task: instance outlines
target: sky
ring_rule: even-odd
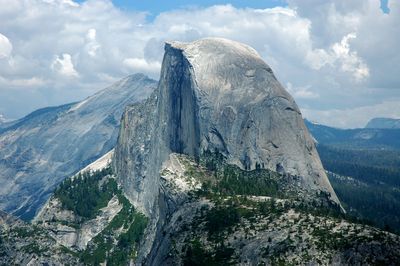
[[[0,115],[10,119],[19,118],[39,108],[82,100],[127,75],[140,72],[158,80],[163,54],[163,44],[167,40],[191,41],[206,37],[224,37],[248,44],[257,50],[262,57],[271,67],[279,80],[295,99],[304,117],[323,124],[344,128],[363,127],[372,117],[385,117],[400,118],[400,6],[400,1],[358,0],[348,1],[304,0],[190,1],[94,0],[81,1],[65,0],[0,0]]]

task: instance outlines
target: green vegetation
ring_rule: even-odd
[[[356,220],[343,214],[338,207],[329,200],[329,194],[322,192],[305,200],[301,193],[297,195],[296,190],[285,183],[290,176],[283,175],[264,169],[259,168],[251,171],[245,171],[237,167],[225,163],[225,158],[217,152],[207,152],[200,160],[200,165],[186,162],[185,166],[187,170],[186,174],[202,183],[202,188],[197,195],[201,197],[205,197],[212,201],[214,207],[201,209],[196,218],[190,225],[191,230],[198,228],[204,228],[209,236],[205,239],[197,238],[192,234],[187,241],[188,247],[185,252],[183,259],[185,265],[218,265],[217,247],[223,247],[223,254],[228,254],[230,263],[236,261],[235,249],[229,248],[229,239],[234,232],[241,231],[242,236],[246,239],[256,236],[258,230],[265,230],[269,223],[280,220],[282,216],[291,209],[306,218],[298,218],[296,222],[289,222],[285,227],[303,226],[307,230],[311,217],[329,217],[333,221],[339,223],[341,219]],[[315,246],[322,251],[343,249],[349,246],[356,238],[348,242],[341,232],[329,234],[331,229],[322,224],[320,229],[318,218],[312,222],[317,224],[319,229],[312,231],[313,236],[316,240]],[[301,230],[297,228],[292,237],[290,235],[285,239],[266,246],[263,250],[262,256],[273,265],[288,265],[284,255],[295,251],[298,247],[294,245],[293,237],[298,237]],[[301,254],[304,261],[313,261],[305,247]],[[271,198],[258,198],[253,196],[266,196]],[[268,243],[273,242],[270,237]],[[297,221],[302,220],[302,225]],[[273,198],[280,198],[280,201]]]
[[[245,171],[234,165],[225,164],[225,159],[223,155],[217,151],[213,152],[207,150],[203,154],[201,160],[201,165],[205,167],[213,178],[203,182],[202,192],[206,194],[213,193],[220,195],[224,195],[228,196],[239,195],[268,196],[280,197],[285,196],[279,188],[278,179],[279,181],[279,174],[266,169],[258,169],[250,171]],[[196,178],[200,177],[194,174],[192,169],[191,171],[186,173]],[[202,180],[201,178],[196,180]]]
[[[142,214],[136,212],[127,199],[122,196],[119,197],[123,205],[123,208],[101,233],[94,238],[89,248],[82,252],[81,258],[84,263],[90,265],[97,265],[107,260],[107,265],[122,265],[127,264],[128,261],[135,258],[137,249],[147,224],[147,218]],[[122,228],[123,232],[118,236],[116,232]]]
[[[222,194],[229,195],[243,195],[266,196],[282,196],[282,193],[279,193],[277,178],[277,174],[267,170],[263,169],[259,169],[251,171],[245,171],[236,166],[230,165],[225,165],[222,172],[218,174],[218,182],[216,186],[216,190]]]
[[[234,253],[234,249],[227,247],[222,243],[216,246],[214,251],[207,251],[200,241],[200,240],[196,238],[188,243],[186,250],[185,256],[183,258],[183,266],[201,266],[206,265],[210,266],[225,265],[235,265],[234,260],[235,261],[233,257]]]
[[[35,242],[34,242],[22,247],[22,249],[21,250],[29,254],[35,254],[39,255],[43,253],[44,253],[50,249],[46,248],[42,248]]]
[[[346,210],[353,216],[371,221],[374,225],[379,227],[400,234],[400,151],[394,150],[370,149],[357,149],[324,145],[318,145],[318,151],[325,169],[339,175],[352,177],[352,179],[338,177],[332,174],[328,175],[331,183]]]
[[[400,186],[400,152],[395,151],[375,150],[349,150],[320,145],[318,148],[319,153],[325,169],[340,175],[353,177],[360,181],[370,184],[385,184],[395,186]]]
[[[63,208],[70,210],[81,217],[85,220],[95,219],[101,208],[106,207],[109,201],[116,195],[123,208],[118,213],[102,231],[90,241],[86,249],[81,252],[74,253],[74,255],[79,257],[84,264],[89,265],[98,265],[106,261],[108,265],[127,265],[130,259],[134,259],[148,221],[147,217],[136,211],[129,201],[118,187],[116,180],[112,176],[111,166],[102,170],[93,172],[86,172],[79,174],[73,178],[65,180],[56,190],[54,194],[62,203]],[[66,225],[80,228],[80,224],[75,224],[67,223]]]
[[[348,211],[350,215],[369,220],[374,225],[389,231],[399,234],[400,232],[400,188],[393,187],[382,185],[370,185],[349,180],[342,179],[330,174],[329,177],[330,181],[342,203]]]
[[[25,238],[34,236],[35,234],[35,230],[32,229],[34,228],[24,227],[17,227],[13,229],[12,232],[16,234],[17,237]]]
[[[53,195],[61,201],[63,208],[73,211],[76,214],[86,219],[91,219],[95,217],[100,209],[107,206],[107,204],[112,197],[117,193],[118,187],[114,179],[109,179],[103,184],[99,186],[99,181],[106,176],[112,174],[110,166],[100,171],[79,173],[78,175],[73,178],[68,178],[58,187]]]
[[[240,215],[237,206],[236,206],[230,202],[227,206],[219,205],[209,211],[206,216],[206,227],[210,235],[218,233],[221,231],[231,227],[235,225],[240,222]]]

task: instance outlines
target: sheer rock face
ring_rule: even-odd
[[[173,142],[179,145],[170,147],[175,152],[181,152],[196,156],[204,149],[217,149],[227,156],[230,162],[248,170],[254,169],[258,166],[303,177],[303,185],[313,189],[328,191],[334,200],[338,202],[335,194],[325,174],[313,142],[304,124],[300,111],[293,99],[276,79],[271,69],[252,48],[235,42],[222,39],[204,39],[190,44],[174,43],[167,44],[166,58],[173,51],[182,54],[183,62],[176,65],[185,69],[182,73],[189,72],[188,79],[183,79],[180,85],[182,107],[174,103],[174,93],[176,86],[171,86],[169,91],[172,96],[170,101],[172,121],[166,122],[173,127],[170,139],[179,138]],[[181,123],[170,124],[169,122],[181,121]],[[179,73],[178,69],[170,72]]]
[[[333,201],[339,202],[327,178],[312,140],[305,126],[299,109],[292,98],[276,79],[271,69],[251,47],[229,40],[212,38],[186,43],[171,42],[165,44],[165,53],[158,87],[147,101],[136,104],[126,109],[121,122],[121,128],[113,160],[113,168],[128,197],[137,208],[151,218],[146,234],[147,240],[140,252],[138,259],[144,258],[151,252],[156,252],[152,246],[160,232],[163,222],[170,214],[176,204],[160,184],[160,170],[170,153],[181,153],[199,158],[204,150],[218,150],[227,157],[228,163],[235,164],[244,169],[251,170],[260,167],[300,176],[301,186],[309,189],[311,194],[320,191],[329,192]]]
[[[127,194],[142,211],[150,215],[158,211],[153,208],[158,198],[159,182],[159,169],[170,152],[183,153],[198,158],[204,150],[218,150],[228,158],[228,162],[247,170],[251,170],[259,167],[300,176],[302,185],[312,190],[330,192],[333,201],[339,202],[326,176],[311,137],[304,124],[300,111],[293,99],[276,79],[271,69],[251,47],[225,39],[208,38],[190,43],[169,42],[165,46],[165,53],[158,88],[149,100],[126,110],[116,150],[114,165]]]

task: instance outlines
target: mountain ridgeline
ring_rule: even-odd
[[[0,128],[0,208],[15,215],[30,220],[49,197],[56,186],[64,179],[70,176],[114,147],[117,139],[121,114],[126,106],[147,98],[156,86],[156,81],[140,74],[136,74],[125,78],[111,86],[80,102],[40,109],[18,120],[4,123]]]
[[[400,149],[400,129],[392,128],[393,129],[383,128],[367,128],[345,129],[336,128],[318,124],[305,120],[305,123],[313,137],[321,144],[332,145],[338,147],[358,149],[382,149],[387,150]]]
[[[377,128],[396,129],[400,129],[400,119],[386,118],[374,118],[370,120],[365,127],[368,128]]]

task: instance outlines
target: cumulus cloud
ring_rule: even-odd
[[[8,38],[2,34],[0,32],[0,59],[8,58],[11,54],[12,50],[12,45]]]
[[[96,29],[92,29],[94,28],[90,29],[89,29],[86,35],[87,42],[86,47],[88,53],[91,57],[95,57],[97,53],[101,46],[100,45],[97,41],[96,38]]]
[[[157,73],[160,71],[161,67],[161,63],[158,61],[152,61],[148,62],[146,59],[142,58],[126,58],[128,59],[124,59],[123,64],[132,70],[132,71],[137,72]]]
[[[255,48],[272,68],[280,81],[285,84],[307,116],[314,111],[345,110],[378,105],[394,97],[400,98],[400,82],[397,74],[400,60],[399,48],[400,1],[389,1],[390,14],[384,14],[380,8],[379,0],[333,1],[316,0],[312,1],[288,0],[288,6],[264,9],[236,8],[231,5],[220,5],[200,8],[178,9],[160,14],[150,21],[145,13],[119,10],[110,0],[89,0],[79,4],[71,0],[15,0],[0,0],[0,6],[5,7],[0,10],[0,55],[8,60],[0,60],[0,74],[6,81],[0,82],[0,103],[7,117],[17,117],[45,104],[59,104],[81,99],[108,85],[113,81],[135,72],[144,72],[157,80],[162,60],[164,40],[188,41],[211,36],[225,37],[246,43]],[[17,101],[12,89],[20,91],[25,89],[30,105]],[[32,90],[32,82],[19,81],[43,80],[42,88]],[[13,80],[17,81],[8,90],[4,88]]]
[[[56,56],[51,66],[51,68],[60,74],[66,77],[77,77],[79,76],[77,71],[76,71],[72,62],[71,55],[64,53],[66,54],[62,54],[62,56]]]
[[[306,59],[310,65],[313,69],[317,70],[321,69],[324,65],[329,65],[333,67],[337,66],[336,68],[341,70],[341,71],[350,73],[357,82],[360,82],[369,77],[369,68],[358,55],[356,51],[351,51],[349,41],[356,38],[356,33],[349,33],[343,37],[341,41],[333,44],[329,50],[317,49],[313,50],[308,54]]]

